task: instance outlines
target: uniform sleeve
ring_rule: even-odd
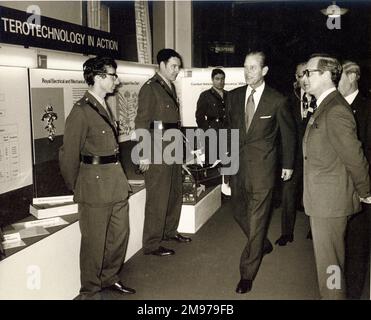
[[[201,93],[197,102],[197,107],[195,115],[196,116],[196,120],[198,127],[204,129],[204,130],[208,128],[208,124],[207,120],[205,120],[206,111],[208,107],[207,105],[207,101],[206,97],[204,93]]]
[[[356,127],[356,123],[350,110],[346,110],[343,106],[339,105],[334,107],[329,111],[326,119],[327,123],[327,133],[331,144],[339,157],[347,169],[351,176],[359,196],[364,197],[370,194],[370,188],[368,172],[368,164],[362,150],[361,143],[357,138]]]
[[[293,169],[294,167],[295,154],[296,142],[296,133],[295,122],[291,112],[290,112],[288,104],[287,99],[283,99],[278,109],[277,118],[278,123],[281,137],[282,153],[282,168],[289,169]]]
[[[63,144],[59,151],[59,161],[61,173],[65,181],[67,186],[70,190],[74,190],[75,185],[79,170],[80,164],[80,153],[84,145],[87,134],[88,129],[88,125],[83,111],[81,107],[75,106],[67,118],[66,123],[63,140]]]
[[[144,84],[140,90],[138,98],[138,106],[137,115],[135,121],[135,129],[150,129],[150,124],[153,120],[153,107],[155,103],[155,96],[152,89],[150,85]]]

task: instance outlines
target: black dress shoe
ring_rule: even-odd
[[[193,241],[192,240],[191,238],[183,236],[182,235],[178,233],[178,234],[175,235],[175,236],[167,238],[164,238],[165,241],[167,241],[171,240],[176,241],[181,243],[185,243]]]
[[[264,240],[263,251],[263,256],[268,254],[272,252],[273,251],[273,247],[270,241],[267,239],[268,240]]]
[[[236,293],[243,294],[248,292],[251,291],[252,287],[252,280],[242,279],[241,279],[238,284],[236,289]]]
[[[168,249],[164,247],[160,246],[159,248],[153,251],[143,253],[146,255],[166,256],[173,255],[175,254],[175,251],[171,249]]]
[[[289,242],[292,242],[294,237],[293,238],[293,234],[288,234],[290,235],[281,235],[280,238],[275,241],[275,244],[281,246],[287,246],[285,245]]]
[[[108,288],[108,289],[125,294],[135,294],[136,292],[136,290],[128,287],[125,287],[121,282],[120,280],[109,287]]]

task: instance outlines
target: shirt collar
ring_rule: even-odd
[[[165,80],[165,76],[164,78],[159,72],[157,73],[163,81],[167,84],[170,89],[172,89],[171,82],[172,81],[170,81],[166,79]]]
[[[91,90],[89,88],[88,92],[101,104],[104,108],[106,108],[106,104],[104,99],[103,99]]]
[[[255,92],[254,95],[256,94],[260,96],[262,95],[260,94],[262,94],[265,87],[265,81],[263,81],[263,82],[259,87],[255,88]],[[247,93],[249,96],[253,88],[249,85],[248,85],[246,93]]]
[[[345,100],[351,105],[355,99],[357,95],[359,92],[358,88],[357,90],[345,97]]]
[[[337,88],[333,87],[329,89],[328,89],[321,94],[317,100],[316,105],[317,103],[317,108],[327,96],[334,91],[336,91],[336,89]]]

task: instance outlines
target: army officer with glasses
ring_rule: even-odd
[[[133,294],[135,290],[124,286],[119,277],[124,262],[129,234],[128,199],[129,184],[119,161],[117,133],[117,129],[111,111],[105,101],[106,95],[113,93],[119,82],[116,72],[117,65],[115,61],[108,57],[95,57],[87,60],[83,66],[85,80],[89,86],[89,90],[85,94],[73,107],[71,112],[67,118],[63,141],[59,156],[61,172],[67,185],[74,193],[74,201],[79,204],[79,222],[81,233],[80,261],[81,281],[80,298],[95,298],[100,291],[107,288],[121,294]]]

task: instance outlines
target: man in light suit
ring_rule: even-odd
[[[105,101],[106,95],[114,91],[119,82],[116,72],[117,65],[115,61],[108,57],[95,57],[87,60],[84,64],[84,78],[89,86],[89,90],[85,93],[84,97],[75,104],[66,120],[63,142],[59,155],[61,173],[67,185],[74,193],[74,201],[79,204],[79,222],[81,233],[80,262],[81,280],[81,286],[80,290],[81,298],[88,298],[97,297],[97,293],[106,288],[122,294],[134,294],[135,290],[124,286],[121,281],[119,275],[123,265],[129,236],[128,193],[130,187],[119,160],[119,149],[117,137],[117,129],[111,112]]]
[[[266,237],[271,209],[272,191],[274,186],[277,161],[277,139],[281,134],[282,146],[282,180],[289,180],[293,172],[295,141],[295,129],[292,117],[286,106],[286,99],[276,91],[265,84],[264,78],[268,70],[263,52],[252,52],[247,55],[244,63],[245,77],[247,85],[237,88],[229,93],[227,99],[228,121],[230,129],[239,129],[239,162],[240,166],[237,174],[231,178],[232,196],[236,204],[241,203],[242,207],[235,209],[235,217],[246,236],[248,241],[242,253],[240,261],[240,272],[241,278],[235,291],[242,294],[251,290],[253,281],[258,271],[263,255],[272,251],[272,245]]]
[[[370,227],[369,229],[371,210],[371,206],[362,202],[362,211],[352,216],[348,221],[346,236],[345,271],[345,276],[348,299],[361,299],[363,288],[367,288],[365,291],[365,296],[369,297],[369,277],[370,239]],[[339,83],[338,89],[350,105],[353,111],[357,125],[357,135],[362,144],[362,148],[370,166],[371,156],[371,101],[367,99],[359,92],[358,83],[361,73],[360,66],[356,63],[351,61],[347,61],[342,64],[343,71]]]
[[[356,125],[351,109],[346,101],[336,89],[342,70],[341,66],[335,58],[324,55],[310,57],[304,72],[304,81],[308,92],[316,97],[317,107],[308,124],[303,141],[304,171],[304,201],[305,211],[310,218],[319,287],[321,298],[326,299],[344,299],[346,295],[344,276],[345,235],[348,218],[353,214],[361,210],[360,200],[368,202],[371,200],[370,193],[370,182],[368,174],[368,164],[362,150],[360,142],[357,138]]]

